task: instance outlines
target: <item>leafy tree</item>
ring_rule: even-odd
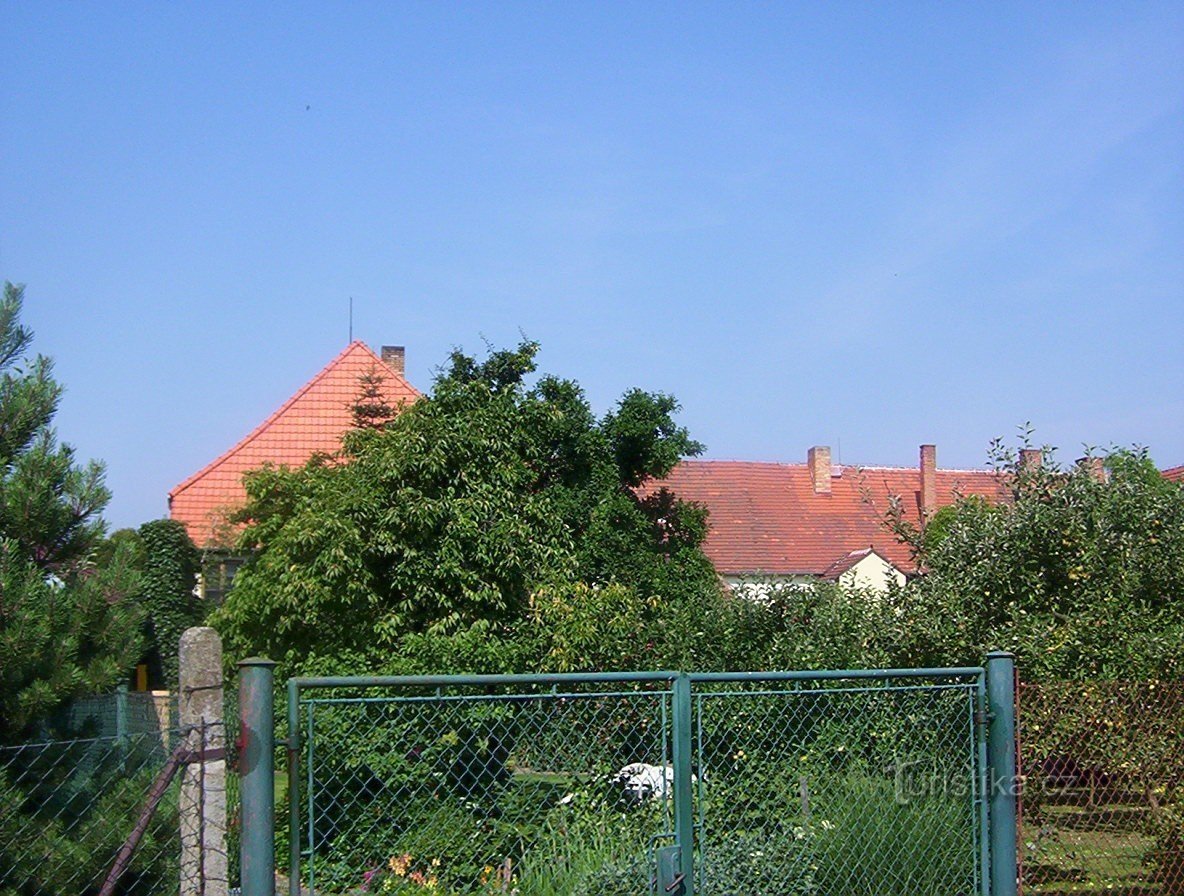
[[[455,351],[429,394],[380,428],[362,427],[349,432],[339,456],[315,458],[299,471],[267,467],[248,477],[243,547],[252,552],[216,620],[234,651],[263,651],[278,659],[311,662],[314,655],[387,656],[409,637],[423,641],[469,633],[496,640],[527,630],[533,595],[620,586],[642,604],[674,600],[697,588],[716,589],[714,571],[698,547],[705,533],[703,513],[663,493],[641,498],[635,486],[666,474],[680,458],[702,450],[672,418],[678,406],[671,397],[630,391],[613,411],[598,421],[577,383],[545,375],[529,386],[538,346],[526,341],[513,350],[494,351],[482,361]]]
[[[1184,672],[1184,490],[1163,478],[1143,450],[1114,450],[1103,459],[1108,476],[1100,481],[1085,463],[1066,470],[1052,462],[1047,449],[1043,466],[1021,465],[1012,453],[1001,449],[992,458],[1010,485],[1010,500],[995,505],[976,499],[962,499],[943,517],[939,531],[914,543],[925,571],[901,596],[904,661],[926,664],[969,661],[994,646],[1017,651],[1029,677],[1073,678],[1178,676]]]
[[[0,742],[19,738],[66,700],[113,687],[141,653],[140,616],[130,599],[138,584],[131,553],[126,547],[118,548],[102,566],[95,562],[95,552],[104,530],[100,514],[109,497],[100,463],[77,466],[71,447],[58,443],[51,425],[62,391],[52,376],[52,362],[41,356],[26,360],[33,333],[19,323],[24,289],[7,283],[0,306]]]

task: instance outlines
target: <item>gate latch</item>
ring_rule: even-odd
[[[686,891],[684,882],[686,875],[680,870],[681,858],[681,847],[676,845],[661,848],[657,852],[657,878],[659,894],[670,894],[670,896],[682,896]]]

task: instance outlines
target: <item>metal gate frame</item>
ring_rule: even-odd
[[[313,688],[475,685],[550,685],[566,683],[668,682],[672,696],[672,756],[674,768],[674,832],[678,863],[668,871],[678,878],[667,892],[695,895],[695,798],[692,770],[694,751],[693,687],[696,682],[827,681],[874,679],[974,678],[979,701],[972,723],[978,742],[980,837],[979,876],[981,896],[1016,896],[1018,888],[1016,822],[1019,782],[1016,773],[1015,707],[1015,664],[1011,653],[992,652],[983,667],[805,672],[700,673],[661,672],[537,675],[419,676],[294,678],[287,682],[289,733],[287,741],[290,812],[290,895],[300,896],[300,691]],[[274,662],[254,657],[241,662],[240,719],[240,771],[242,778],[242,896],[273,896],[275,883],[274,728]]]

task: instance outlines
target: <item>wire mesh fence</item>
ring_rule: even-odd
[[[649,892],[650,853],[671,831],[669,780],[662,772],[645,780],[627,771],[634,764],[664,770],[671,766],[669,683],[636,681],[604,686],[570,684],[555,688],[471,687],[319,690],[308,692],[300,702],[305,783],[300,810],[304,881],[316,893],[376,892],[401,894],[508,893],[604,894]]]
[[[979,727],[980,691],[977,678],[898,679],[889,677],[858,680],[769,680],[738,686],[724,682],[696,684],[696,751],[702,772],[697,783],[699,878],[695,893],[710,896],[825,894],[883,896],[944,896],[979,892],[984,814]]]
[[[145,725],[145,730],[90,736],[0,746],[0,896],[48,896],[104,894],[127,896],[204,895],[218,891],[203,876],[208,863],[191,861],[212,843],[201,804],[215,788],[225,788],[225,759],[207,748],[225,740],[221,726],[203,726],[199,729],[159,728]],[[187,847],[190,861],[182,860]]]
[[[944,896],[980,892],[984,814],[981,675],[959,677],[733,681],[686,675],[688,711],[680,715],[674,679],[530,685],[451,682],[445,686],[320,687],[302,692],[297,705],[301,735],[297,832],[303,885],[320,895],[366,892],[412,896],[513,893],[522,896],[641,896],[662,891],[656,870],[659,850],[676,842],[679,763],[690,763],[696,893],[705,896],[796,896],[800,894]],[[684,737],[689,752],[680,760],[676,741]]]
[[[1025,781],[1021,801],[1021,851],[1023,892],[1030,894],[1101,893],[1135,896],[1177,896],[1184,893],[1184,682],[1058,682],[1019,686],[1020,762]]]

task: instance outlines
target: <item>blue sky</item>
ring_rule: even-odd
[[[1069,461],[1086,445],[1146,444],[1161,467],[1184,463],[1184,5],[1175,3],[263,4],[0,3],[6,47],[0,61],[0,278],[27,283],[25,317],[68,390],[56,423],[63,439],[107,463],[115,527],[164,515],[167,491],[245,434],[346,345],[349,296],[357,339],[407,346],[409,379],[424,389],[452,346],[512,345],[522,333],[543,343],[542,368],[578,380],[601,412],[630,386],[675,393],[685,422],[715,458],[802,461],[810,444],[840,446],[844,463],[914,465],[920,442],[936,442],[941,466],[981,466],[990,438],[1010,435],[1026,420]]]

